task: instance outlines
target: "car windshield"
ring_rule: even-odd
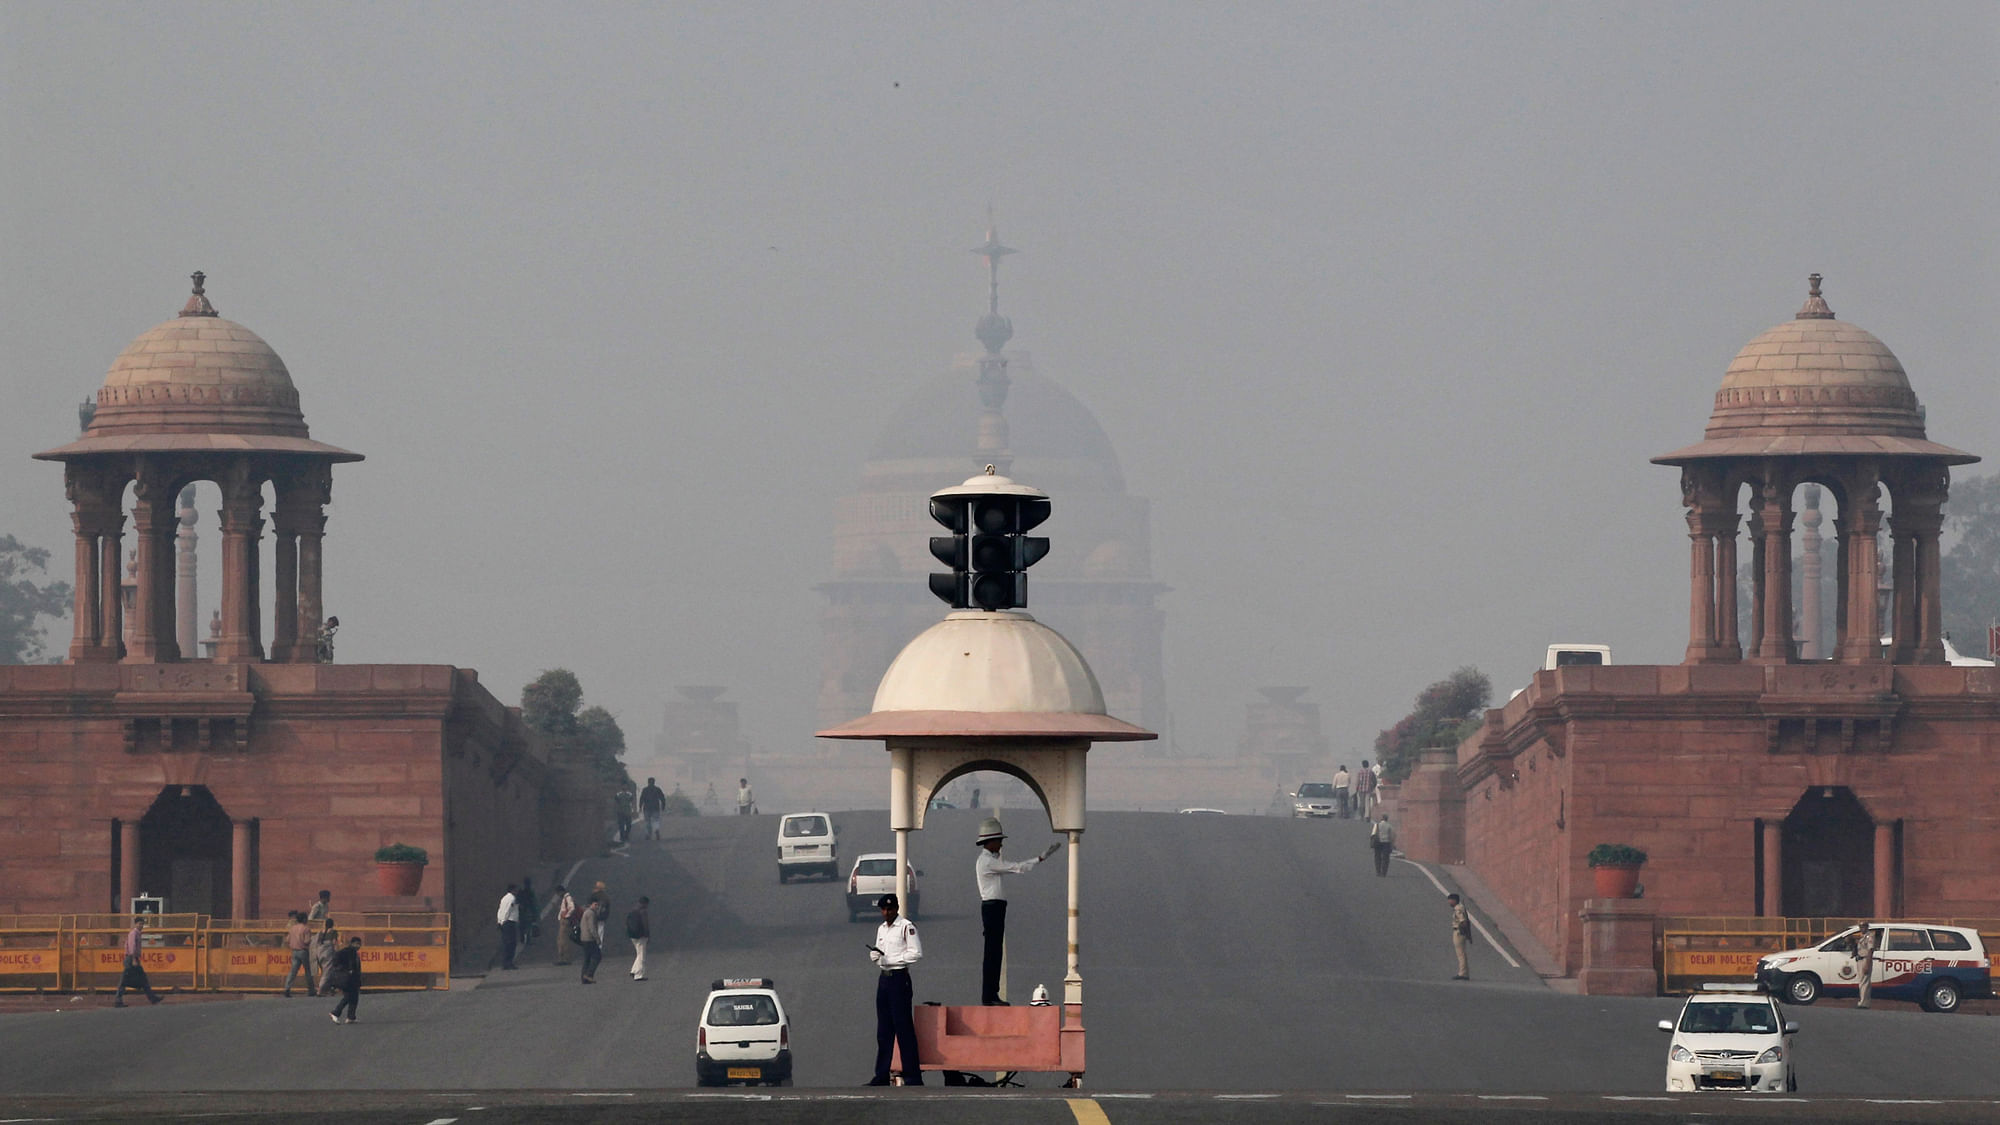
[[[1684,1010],[1679,1029],[1684,1032],[1707,1033],[1771,1034],[1779,1030],[1773,1008],[1768,1002],[1707,1002],[1690,1004]]]
[[[822,817],[802,817],[787,820],[784,825],[784,836],[791,837],[823,836],[827,833],[826,820]]]
[[[714,998],[711,1002],[706,1021],[709,1026],[722,1027],[768,1025],[778,1023],[777,1007],[771,997],[760,995],[727,995]]]
[[[1299,788],[1297,795],[1301,798],[1330,798],[1334,795],[1331,783],[1302,783]]]
[[[856,870],[856,875],[867,876],[893,876],[895,872],[895,861],[891,859],[865,859],[858,862]]]

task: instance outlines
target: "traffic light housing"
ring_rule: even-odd
[[[1045,493],[998,476],[990,465],[985,474],[931,496],[930,515],[951,534],[930,539],[930,551],[953,572],[929,576],[930,591],[955,608],[995,611],[1026,606],[1026,570],[1048,554],[1049,539],[1024,534],[1047,520],[1052,506]]]

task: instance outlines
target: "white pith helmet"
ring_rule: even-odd
[[[977,845],[982,846],[986,843],[1005,839],[1005,834],[1001,824],[997,817],[987,817],[980,823]]]

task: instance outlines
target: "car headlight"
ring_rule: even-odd
[[[1694,1061],[1694,1054],[1683,1046],[1675,1044],[1670,1051],[1670,1061],[1685,1063]]]
[[[1756,1061],[1759,1065],[1784,1061],[1784,1051],[1782,1046],[1774,1046],[1761,1054]]]

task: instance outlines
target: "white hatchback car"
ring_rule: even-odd
[[[1785,1021],[1777,1001],[1758,986],[1741,984],[1708,984],[1685,1000],[1677,1020],[1659,1020],[1658,1029],[1671,1035],[1666,1072],[1666,1091],[1728,1090],[1772,1092],[1796,1091],[1797,1085],[1792,1040],[1798,1030],[1798,1023]]]
[[[869,853],[858,857],[851,872],[846,897],[849,921],[865,918],[878,920],[876,904],[880,896],[895,891],[896,857],[894,853]],[[920,896],[917,879],[923,872],[912,867],[906,873],[907,890],[900,914],[912,920],[919,919]]]
[[[821,875],[831,880],[838,877],[837,828],[826,813],[785,813],[780,819],[777,838],[778,868],[781,885],[800,875]]]
[[[725,1086],[735,1082],[789,1087],[793,1081],[788,1019],[770,978],[716,979],[703,1006],[697,1037],[696,1076],[698,1086]]]

